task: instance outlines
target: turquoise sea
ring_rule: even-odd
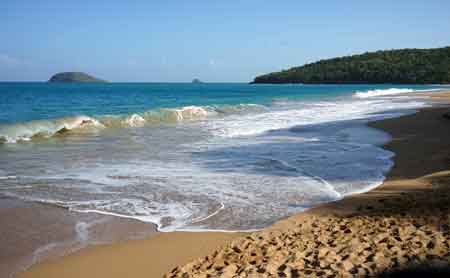
[[[371,120],[402,115],[427,105],[425,100],[412,94],[418,91],[438,90],[439,86],[351,85],[253,85],[238,83],[214,84],[133,83],[81,84],[19,83],[0,83],[0,194],[7,197],[53,204],[78,212],[92,212],[136,219],[157,224],[160,231],[183,230],[250,230],[263,228],[278,220],[322,202],[337,200],[348,194],[366,191],[381,183],[392,164],[393,154],[379,147],[390,139],[384,132],[367,127],[366,123]]]

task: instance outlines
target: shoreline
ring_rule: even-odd
[[[3,247],[0,251],[0,277],[13,277],[32,266],[41,262],[70,255],[87,247],[105,244],[113,244],[129,240],[137,240],[151,237],[157,234],[155,225],[134,220],[94,214],[80,214],[52,204],[25,201],[11,197],[0,197],[0,225],[2,229],[0,233],[0,243]],[[109,233],[112,228],[115,233]]]
[[[368,125],[383,130],[392,135],[392,140],[382,147],[395,153],[394,164],[382,185],[367,192],[348,196],[339,201],[323,204],[278,222],[266,230],[235,241],[216,253],[175,269],[168,273],[166,277],[182,277],[187,273],[191,277],[210,275],[214,277],[221,275],[228,277],[235,275],[246,277],[270,277],[278,275],[290,277],[309,277],[314,275],[330,277],[363,277],[377,275],[384,277],[396,272],[402,277],[419,273],[434,273],[450,275],[450,142],[450,134],[447,130],[450,123],[448,119],[444,119],[443,114],[449,111],[450,93],[442,93],[437,96],[439,103],[436,107],[422,109],[417,113],[396,118],[372,122]]]
[[[160,233],[147,239],[126,241],[112,244],[88,247],[65,257],[50,260],[33,266],[16,277],[76,277],[83,276],[84,270],[96,277],[120,277],[119,267],[129,276],[132,272],[136,276],[159,277],[176,266],[181,265],[214,251],[218,246],[227,244],[225,250],[229,247],[231,241],[240,242],[244,239],[243,235],[251,236],[255,234],[262,234],[270,238],[273,233],[281,233],[286,230],[292,230],[300,221],[311,220],[306,218],[328,217],[329,213],[346,217],[355,213],[355,202],[363,196],[371,195],[387,187],[396,186],[396,179],[416,179],[422,177],[408,174],[406,170],[398,170],[398,164],[406,162],[398,161],[402,154],[395,151],[396,129],[398,130],[398,124],[391,128],[389,122],[396,122],[400,119],[422,115],[428,111],[436,111],[443,108],[426,108],[415,114],[398,118],[377,121],[369,123],[370,126],[386,131],[394,138],[383,147],[396,153],[394,165],[389,172],[383,184],[365,193],[350,195],[341,200],[331,203],[321,205],[277,222],[270,227],[252,234],[245,233],[221,232],[182,232]],[[182,268],[177,268],[173,274],[180,274],[180,269],[191,274],[195,274],[195,268],[201,269],[202,264],[210,260],[200,259]],[[440,103],[448,100],[448,94],[438,94],[435,99]],[[187,249],[196,247],[201,241],[202,245],[195,253]],[[213,262],[221,259],[217,258],[210,258]],[[126,258],[123,253],[131,254]],[[115,264],[105,263],[112,260]],[[135,262],[138,257],[141,264]],[[377,211],[376,207],[368,210]],[[432,167],[423,172],[431,171]]]

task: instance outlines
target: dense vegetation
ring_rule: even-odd
[[[333,84],[342,83],[412,83],[410,84],[450,83],[450,46],[445,48],[427,49],[407,49],[380,51],[338,58],[323,60],[303,66],[259,76],[254,79],[253,83],[329,83]]]
[[[85,73],[79,72],[62,72],[64,73],[59,73],[54,75],[50,78],[49,82],[62,82],[71,83],[80,82],[89,83],[96,82],[94,83],[102,82],[106,82],[106,81],[96,78]]]

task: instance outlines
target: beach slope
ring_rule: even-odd
[[[209,274],[213,277],[271,277],[275,276],[286,277],[362,277],[376,275],[392,275],[392,272],[404,273],[438,272],[447,274],[450,261],[450,121],[443,116],[449,108],[430,108],[409,116],[375,122],[370,125],[382,129],[390,133],[394,139],[384,147],[396,153],[394,160],[395,164],[383,185],[369,192],[350,196],[338,202],[323,205],[279,222],[267,230],[239,239],[213,254],[171,271],[166,277],[204,277]]]

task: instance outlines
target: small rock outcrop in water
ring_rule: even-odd
[[[193,85],[194,84],[198,84],[203,83],[202,81],[196,78],[192,80]]]
[[[48,82],[53,82],[74,83],[78,82],[89,83],[102,83],[107,81],[103,80],[102,80],[82,72],[61,72],[63,73],[58,73],[54,75],[50,78]]]

